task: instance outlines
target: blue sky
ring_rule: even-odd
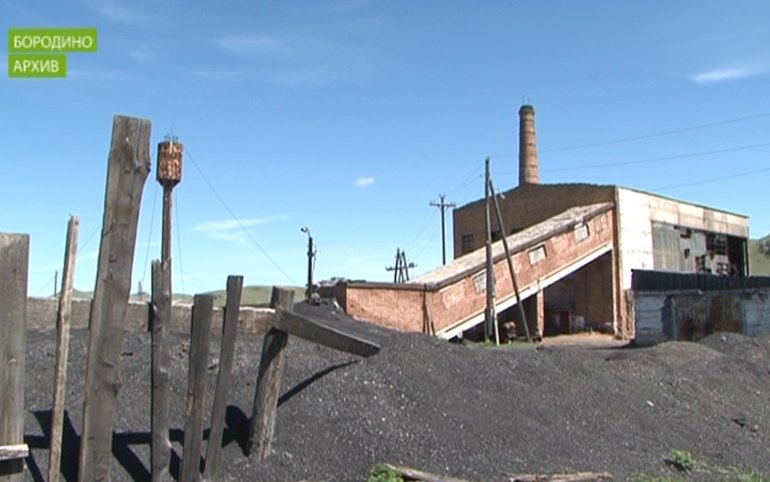
[[[397,248],[404,249],[420,274],[441,264],[439,211],[428,204],[442,193],[460,206],[483,195],[483,159],[490,155],[496,186],[506,190],[517,183],[518,109],[523,101],[535,105],[542,181],[618,184],[749,215],[752,238],[770,233],[766,198],[770,176],[770,2],[761,1],[443,1],[355,0],[257,2],[82,0],[69,2],[0,0],[0,21],[6,27],[97,27],[99,52],[68,55],[68,78],[43,80],[0,79],[1,230],[31,234],[29,295],[51,294],[55,269],[61,270],[68,214],[81,216],[80,247],[75,285],[78,289],[93,290],[112,117],[117,113],[152,119],[153,165],[157,143],[171,132],[186,145],[183,181],[175,190],[174,290],[190,293],[223,288],[228,274],[244,274],[247,284],[304,284],[306,240],[299,227],[309,226],[318,246],[317,278],[342,277],[388,281]],[[151,172],[144,191],[132,285],[150,285],[149,260],[159,257],[161,192]]]

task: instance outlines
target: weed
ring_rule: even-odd
[[[365,482],[405,482],[402,476],[389,468],[384,464],[375,464],[372,468]]]
[[[669,457],[665,458],[665,462],[682,472],[690,472],[696,467],[696,461],[692,453],[685,450],[673,449],[670,454]]]

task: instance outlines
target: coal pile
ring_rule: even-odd
[[[241,337],[237,343],[223,458],[224,480],[275,481],[364,480],[372,464],[386,462],[476,481],[505,481],[511,473],[609,472],[618,480],[632,480],[640,475],[685,477],[691,480],[722,480],[731,474],[757,470],[770,473],[770,341],[733,334],[715,334],[697,343],[665,343],[651,348],[581,349],[557,347],[493,349],[452,344],[419,334],[398,334],[361,324],[361,334],[383,344],[382,352],[366,360],[292,338],[288,348],[283,394],[280,401],[274,455],[262,463],[248,459],[243,451],[261,350],[261,336]],[[112,480],[149,480],[150,439],[150,339],[147,333],[126,334],[123,351],[120,409],[113,446]],[[47,468],[47,450],[55,345],[55,332],[28,333],[26,404],[26,434],[33,453],[28,460],[28,480],[42,480]],[[71,482],[76,476],[87,339],[86,331],[73,331],[70,350],[63,473]],[[183,336],[172,336],[172,472],[178,474],[182,437],[189,340]],[[682,474],[664,460],[676,449],[691,453],[697,463],[691,474]],[[212,340],[208,403],[213,398],[219,339]]]

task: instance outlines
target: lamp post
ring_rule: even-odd
[[[308,250],[307,255],[308,259],[307,272],[307,283],[305,295],[307,301],[310,301],[311,296],[313,288],[313,271],[315,254],[314,247],[313,238],[310,232],[308,227],[304,226],[299,230],[303,233],[307,235],[308,239]]]

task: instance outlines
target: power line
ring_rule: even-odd
[[[770,171],[770,167],[763,168],[749,171],[747,171],[728,175],[687,183],[665,186],[653,189],[650,191],[658,191],[692,186],[706,184],[739,177]]]
[[[289,280],[291,284],[296,286],[297,284],[286,271],[284,271],[281,267],[257,241],[244,226],[217,191],[208,179],[191,154],[188,146],[187,149],[187,156],[200,174],[207,185],[233,219],[252,242],[273,265],[277,269]]]
[[[182,287],[182,293],[185,293],[184,274],[182,261],[181,232],[179,226],[178,204],[177,199],[178,195],[177,192],[173,192],[174,200],[173,206],[175,211],[174,215],[174,219],[176,227],[176,241],[178,261],[177,266],[178,264],[179,269],[179,273],[180,283]],[[188,152],[188,158],[189,156],[189,150]]]
[[[736,146],[720,149],[674,155],[652,158],[624,161],[610,162],[558,168],[546,168],[540,171],[555,172],[574,171],[578,170],[610,167],[643,164],[706,156],[746,150],[757,149],[770,146],[770,142],[764,142],[748,145]],[[498,174],[515,174],[515,171],[499,171]]]
[[[156,204],[158,191],[158,185],[156,182],[152,206],[151,215],[150,227],[149,232],[145,260],[142,278],[141,285],[145,286],[146,275],[149,262],[149,257],[152,238],[152,234],[154,223],[154,217],[156,208]]]

